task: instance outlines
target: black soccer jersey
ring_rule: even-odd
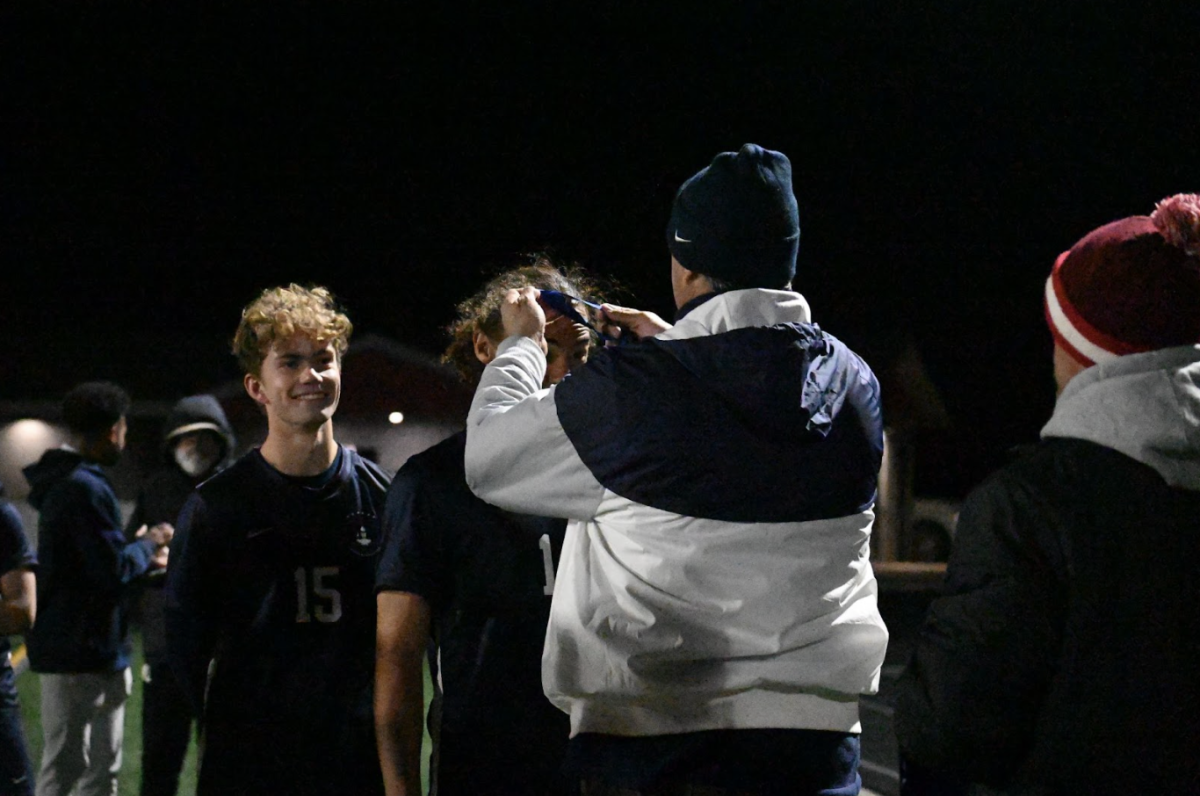
[[[375,465],[342,448],[326,476],[299,480],[279,473],[255,450],[198,488],[183,509],[173,546],[166,587],[168,657],[192,699],[202,708],[204,739],[199,794],[364,794],[383,793],[374,738],[372,712],[375,621],[374,574],[380,548],[380,520],[388,479]]]
[[[564,792],[559,772],[569,732],[569,718],[551,705],[542,692],[540,661],[548,619],[555,570],[565,531],[565,521],[504,512],[477,499],[466,487],[463,460],[466,434],[459,434],[410,459],[397,475],[389,491],[385,516],[385,540],[377,580],[377,590],[417,593],[430,604],[436,647],[430,657],[441,687],[440,723],[431,710],[430,727],[436,750],[434,772],[439,796],[486,793],[539,794]]]

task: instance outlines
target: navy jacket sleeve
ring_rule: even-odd
[[[45,501],[49,517],[43,516],[43,523],[48,527],[56,527],[58,533],[68,534],[78,552],[79,576],[99,590],[112,593],[149,570],[154,549],[153,543],[148,538],[127,542],[120,521],[119,510],[109,492],[92,488],[84,481],[71,479],[63,482],[58,488],[65,492],[59,500]]]
[[[948,569],[946,595],[933,602],[908,667],[896,687],[895,728],[902,755],[924,769],[969,782],[1001,784],[1014,774],[1032,746],[1040,710],[1053,675],[1062,632],[1061,600],[1055,570],[1056,550],[1044,541],[1050,519],[1034,485],[1001,473],[976,490],[964,504]]]
[[[202,708],[209,663],[214,654],[218,613],[215,603],[213,584],[219,582],[221,575],[217,568],[212,529],[209,524],[204,502],[199,494],[193,494],[181,511],[172,546],[165,586],[165,624],[168,662],[198,715]]]

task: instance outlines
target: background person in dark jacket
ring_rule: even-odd
[[[189,701],[167,662],[163,611],[162,570],[153,570],[143,582],[145,587],[138,601],[137,618],[141,626],[146,660],[142,670],[143,696],[141,796],[173,796],[176,791],[190,736],[193,714]],[[180,510],[197,485],[218,471],[227,462],[235,447],[234,435],[220,403],[212,395],[195,395],[181,399],[170,412],[164,427],[164,465],[148,479],[140,491],[136,507],[127,528],[130,539],[141,525],[174,524]]]
[[[28,499],[39,511],[37,601],[40,610],[38,621],[27,637],[31,667],[41,675],[41,710],[44,744],[37,796],[67,795],[78,782],[80,796],[115,793],[123,739],[124,706],[131,687],[127,600],[131,583],[149,569],[166,565],[166,546],[173,534],[169,524],[139,530],[134,542],[125,540],[117,499],[101,466],[115,464],[124,449],[129,397],[119,386],[104,381],[79,384],[64,399],[62,416],[72,435],[72,445],[50,450],[24,472],[32,488]]]
[[[11,660],[11,648],[8,636],[27,632],[33,623],[36,611],[35,574],[36,559],[27,539],[19,514],[12,504],[3,499],[4,487],[0,484],[0,708],[0,796],[31,796],[34,779],[21,722],[20,709]]]
[[[1200,640],[1200,394],[1200,195],[1185,195],[1161,201],[1153,215],[1126,218],[1094,230],[1059,258],[1046,285],[1046,312],[1055,341],[1054,370],[1060,396],[1035,452],[1005,468],[970,495],[962,510],[947,579],[948,595],[934,602],[897,693],[895,723],[900,749],[910,765],[906,793],[947,793],[975,782],[1019,793],[1157,794],[1200,793],[1200,682],[1196,674]]]

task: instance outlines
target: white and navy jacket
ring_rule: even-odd
[[[877,382],[867,365],[839,341],[810,323],[807,302],[795,292],[751,289],[715,295],[657,338],[601,352],[557,387],[541,389],[546,359],[528,338],[508,338],[482,377],[468,420],[465,476],[475,494],[508,510],[570,518],[558,572],[543,662],[543,685],[550,700],[572,716],[572,734],[654,735],[715,729],[791,728],[858,732],[858,695],[876,691],[888,636],[878,610],[868,546],[883,438]]]

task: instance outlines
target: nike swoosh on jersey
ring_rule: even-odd
[[[684,243],[690,243],[694,241],[686,239],[679,237],[677,229],[674,234],[674,241]]]
[[[246,537],[248,539],[252,539],[274,530],[273,527],[267,527],[254,529],[247,532]]]

